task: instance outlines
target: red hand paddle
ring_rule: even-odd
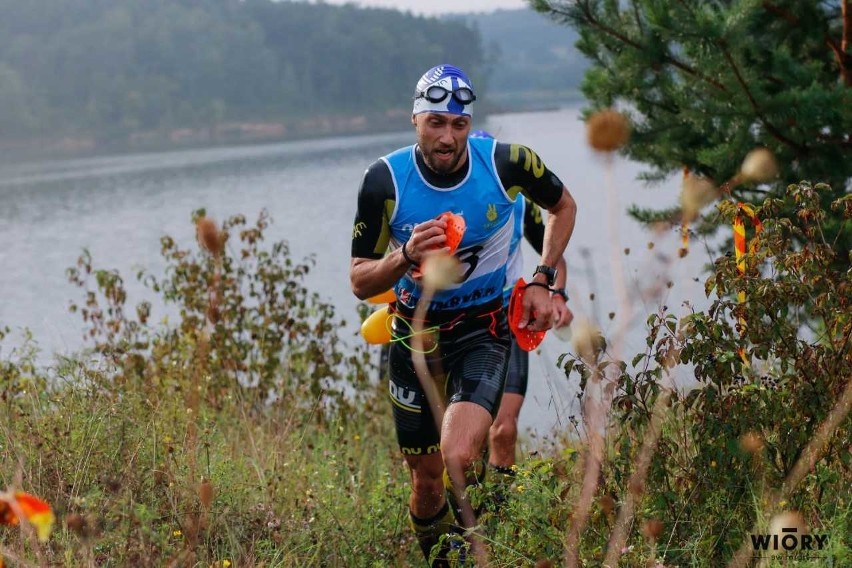
[[[518,326],[521,320],[523,312],[522,298],[527,284],[521,277],[516,283],[510,298],[508,311],[509,325],[511,330],[515,336],[518,344],[522,349],[528,352],[537,348],[543,340],[546,334],[546,330],[538,331],[531,330],[527,327],[520,329]]]

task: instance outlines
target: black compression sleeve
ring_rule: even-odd
[[[351,254],[352,258],[360,258],[377,259],[382,258],[386,251],[390,237],[388,221],[395,207],[395,194],[393,182],[389,168],[385,162],[378,160],[366,170],[359,190],[357,210],[353,227]]]
[[[523,228],[524,236],[537,253],[542,254],[545,228],[544,222],[541,209],[535,204],[527,200],[524,213]]]
[[[498,143],[495,150],[495,161],[497,172],[504,187],[511,195],[513,191],[521,191],[535,203],[543,208],[548,209],[554,206],[562,196],[563,184],[561,180],[546,167],[538,155],[528,147],[518,144]]]

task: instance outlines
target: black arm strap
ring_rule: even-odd
[[[538,282],[530,282],[525,285],[525,289],[526,288],[533,286],[543,287],[549,291],[553,291],[552,290],[547,284]]]
[[[412,265],[417,266],[417,264],[408,254],[406,248],[407,242],[408,241],[404,242],[401,248],[402,250],[402,254],[404,258],[408,263]]]

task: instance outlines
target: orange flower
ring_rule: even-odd
[[[20,514],[35,527],[38,538],[43,542],[48,539],[54,522],[54,515],[50,506],[40,499],[24,492],[0,493],[0,525],[15,525],[19,524],[18,514]]]
[[[197,237],[202,246],[209,252],[217,257],[221,255],[224,249],[225,239],[224,233],[219,230],[214,220],[208,217],[201,217],[196,221]]]
[[[601,152],[612,152],[620,148],[628,141],[630,134],[630,126],[626,117],[621,113],[612,109],[604,109],[589,116],[587,120],[587,143],[595,150]]]

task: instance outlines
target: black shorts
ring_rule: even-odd
[[[507,377],[504,389],[504,393],[511,393],[525,396],[528,384],[529,366],[529,353],[521,348],[518,344],[514,335],[510,333],[511,339],[510,357],[509,361]]]
[[[505,315],[498,301],[475,311],[432,313],[426,327],[439,327],[437,348],[425,355],[430,372],[446,405],[464,401],[480,405],[495,417],[503,393],[510,352],[510,335]],[[392,404],[398,442],[403,454],[424,455],[439,451],[440,435],[427,399],[413,366],[410,348],[410,314],[400,313],[394,321],[393,334],[389,357],[389,392]],[[401,317],[407,321],[397,321]]]

